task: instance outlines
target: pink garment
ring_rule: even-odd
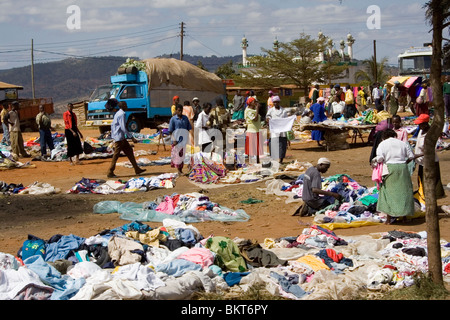
[[[376,167],[373,170],[372,177],[372,181],[376,182],[377,184],[377,188],[379,191],[381,186],[382,180],[383,165],[382,163],[378,163]]]
[[[182,259],[187,260],[194,263],[202,266],[202,268],[208,267],[214,263],[214,256],[212,252],[208,249],[204,248],[200,248],[194,247],[195,248],[191,248],[183,253],[179,256],[178,255],[177,259]]]
[[[170,197],[166,197],[164,201],[159,204],[155,210],[159,212],[161,212],[172,215],[174,214],[174,206],[173,201]]]
[[[397,130],[394,129],[394,130],[397,134],[397,139],[398,139],[406,143],[408,143],[408,134],[407,130],[403,128],[400,128]]]

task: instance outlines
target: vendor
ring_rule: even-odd
[[[303,203],[296,211],[293,215],[308,216],[329,206],[334,203],[335,199],[341,201],[342,197],[340,194],[322,189],[322,176],[320,175],[327,172],[331,165],[330,159],[324,158],[320,158],[316,166],[309,167],[304,175],[302,195]]]

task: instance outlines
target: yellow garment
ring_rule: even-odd
[[[153,246],[159,246],[159,241],[164,240],[165,240],[166,236],[160,232],[159,228],[155,229],[153,229],[145,233],[140,233],[137,231],[130,231],[126,232],[126,236],[139,241],[139,242]]]
[[[379,112],[378,112],[375,110],[374,109],[372,122],[376,124],[381,122],[389,118],[391,118],[391,116],[388,111],[383,110]]]
[[[244,116],[246,122],[247,128],[247,132],[255,133],[259,132],[259,131],[261,127],[261,121],[259,113],[258,115],[255,109],[252,109],[248,107],[245,111]]]
[[[276,242],[273,240],[275,239],[267,238],[264,241],[264,247],[267,249],[271,249],[275,247]]]
[[[325,269],[326,270],[330,270],[330,269],[326,264],[321,261],[321,259],[316,256],[310,255],[306,255],[302,257],[301,257],[295,261],[304,264],[308,266],[315,272]]]
[[[367,226],[378,225],[382,223],[367,221],[353,221],[349,223],[335,223],[319,224],[320,227],[327,229],[331,231],[337,229],[355,228],[358,227]]]
[[[353,91],[349,89],[349,90],[346,91],[345,96],[345,102],[348,106],[349,105],[354,103],[354,98]]]
[[[360,90],[358,93],[358,94],[360,97],[361,105],[364,106],[368,103],[367,102],[365,98],[365,94],[363,90]]]
[[[173,106],[172,104],[171,111],[172,115],[175,115],[176,109],[175,103]]]

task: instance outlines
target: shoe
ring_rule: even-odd
[[[106,175],[108,176],[106,177],[111,178],[117,178],[117,177],[114,173],[110,173]]]
[[[146,171],[146,169],[138,169],[140,170],[136,171],[137,176],[138,175]]]

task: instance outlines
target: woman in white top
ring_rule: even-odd
[[[336,95],[335,99],[332,103],[331,109],[332,113],[332,119],[336,120],[340,118],[344,112],[345,104],[346,106],[345,101],[341,101],[340,97]]]
[[[422,83],[422,88],[416,102],[415,106],[416,116],[420,116],[422,114],[429,114],[429,102],[428,91],[428,87],[426,82]]]
[[[395,131],[389,128],[383,132],[382,141],[377,148],[375,161],[379,164],[384,164],[388,172],[383,173],[382,181],[377,204],[377,210],[387,215],[386,224],[391,224],[396,218],[415,215],[413,188],[410,171],[408,169],[408,163],[414,159],[414,155],[408,145],[402,141],[398,139]]]

